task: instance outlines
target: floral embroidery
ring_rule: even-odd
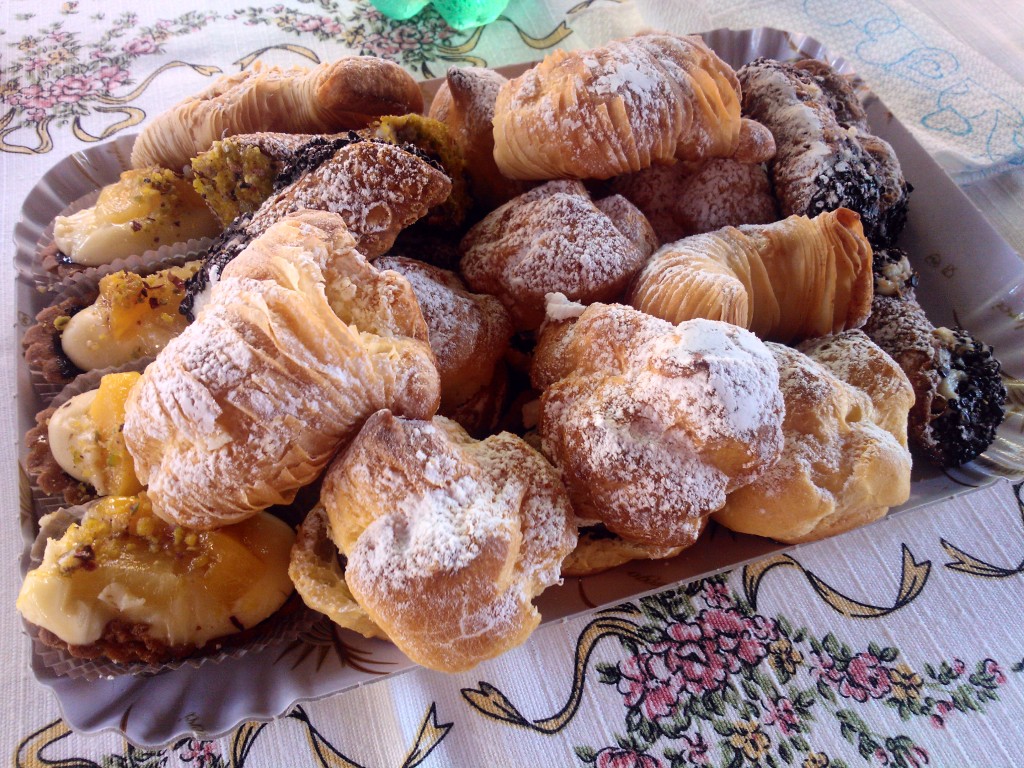
[[[461,59],[454,47],[456,37],[461,44],[473,37],[472,33],[460,33],[448,26],[437,12],[430,6],[411,20],[400,21],[387,18],[365,0],[361,0],[344,12],[339,3],[322,0],[319,4],[327,13],[323,14],[302,13],[281,4],[268,7],[250,7],[236,13],[247,25],[268,25],[296,35],[311,35],[319,41],[335,41],[343,44],[355,53],[383,57],[394,61],[409,69],[421,72],[424,77],[434,77],[437,73],[429,66],[439,59],[446,60]]]
[[[861,718],[856,708],[878,701],[891,708],[902,722],[921,717],[941,729],[953,713],[983,712],[985,703],[999,699],[997,690],[1008,678],[995,659],[983,659],[969,672],[967,664],[959,659],[915,670],[895,648],[869,643],[867,648],[852,649],[830,634],[817,638],[804,629],[794,629],[784,617],[765,617],[728,589],[722,576],[623,605],[617,612],[639,619],[637,638],[619,635],[625,655],[617,662],[596,665],[601,682],[614,687],[623,700],[625,731],[614,746],[576,748],[580,761],[604,768],[676,768],[710,764],[738,768],[743,765],[800,765],[804,768],[842,768],[848,764],[838,756],[811,749],[812,723],[819,732],[832,727],[866,762],[901,768],[916,768],[930,764],[929,751],[905,734],[878,732]]]
[[[33,35],[26,35],[10,46],[18,52],[3,69],[0,78],[0,96],[6,113],[0,120],[0,139],[23,129],[36,133],[40,144],[36,148],[4,142],[2,148],[7,151],[44,152],[51,147],[49,135],[50,126],[62,127],[72,123],[83,140],[96,139],[80,128],[80,119],[95,112],[124,112],[132,118],[118,128],[139,122],[143,116],[140,110],[122,106],[137,96],[156,73],[147,78],[143,86],[126,95],[116,95],[122,88],[135,84],[130,67],[139,58],[164,52],[164,44],[172,38],[194,33],[215,18],[217,14],[190,12],[170,20],[160,20],[151,26],[139,26],[138,14],[127,12],[118,16],[95,42],[84,42],[79,32],[65,30],[63,21],[53,22]],[[212,70],[195,69],[211,75]]]

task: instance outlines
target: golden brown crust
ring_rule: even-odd
[[[470,293],[456,274],[426,263],[403,257],[383,257],[374,263],[379,270],[395,270],[409,280],[428,328],[430,345],[437,361],[441,384],[441,414],[455,419],[473,434],[496,419],[504,387],[501,383],[496,387],[490,386],[497,376],[500,362],[507,351],[512,333],[511,321],[507,312],[498,300],[490,295]]]
[[[782,398],[778,388],[778,370],[770,353],[753,334],[726,323],[696,320],[674,326],[626,306],[593,304],[577,320],[545,325],[534,359],[533,384],[543,390],[540,429],[544,453],[558,467],[579,517],[601,521],[609,530],[628,540],[656,546],[684,546],[692,542],[703,518],[724,504],[726,493],[752,481],[777,459],[782,446]]]
[[[752,330],[761,338],[785,342],[830,334],[863,325],[870,312],[873,293],[872,252],[856,213],[843,208],[814,217],[793,216],[772,224],[726,228],[670,243],[653,256],[631,287],[627,301],[636,308],[675,323],[695,317],[724,320]]]
[[[345,57],[310,69],[296,68],[287,70],[255,64],[252,69],[220,78],[204,91],[187,99],[158,116],[139,135],[132,152],[132,165],[136,168],[155,166],[179,170],[188,164],[191,158],[208,149],[215,141],[234,134],[273,131],[289,133],[332,133],[348,129],[365,127],[372,119],[384,115],[423,111],[422,94],[412,77],[396,64],[376,57]]]
[[[430,417],[439,405],[439,381],[424,322],[410,285],[396,272],[378,272],[358,253],[340,216],[307,210],[277,222],[226,267],[198,319],[168,345],[146,371],[128,399],[124,437],[159,517],[202,530],[240,521],[269,506],[290,502],[299,488],[311,483],[367,416],[383,406],[411,416]]]
[[[786,405],[784,426],[785,444],[782,458],[757,481],[729,495],[724,508],[714,514],[715,520],[733,530],[765,536],[789,543],[817,540],[882,518],[889,508],[907,500],[910,489],[911,456],[906,448],[906,419],[913,401],[913,390],[896,363],[859,331],[851,331],[807,345],[809,355],[781,345],[770,345],[780,367],[780,381]]]
[[[495,107],[494,123],[495,161],[504,175],[516,179],[606,178],[675,160],[733,156],[740,144],[740,88],[735,73],[698,38],[646,33],[595,49],[568,53],[558,49],[532,69],[501,87]]]
[[[601,528],[589,528],[581,530],[577,547],[563,562],[562,569],[563,576],[579,577],[596,574],[636,560],[654,560],[675,557],[696,541],[704,527],[705,520],[695,527],[692,541],[684,545],[668,547],[631,542]]]
[[[527,190],[530,184],[507,178],[500,173],[494,158],[493,116],[498,90],[508,79],[493,70],[477,67],[465,68],[451,67],[446,74],[446,79],[430,104],[429,117],[439,120],[447,126],[451,136],[459,146],[465,159],[473,199],[481,210],[490,211]]]
[[[617,177],[610,182],[610,189],[623,195],[644,213],[656,233],[659,244],[666,244],[691,235],[717,230],[723,227],[744,224],[765,224],[778,219],[778,211],[764,167],[758,164],[741,163],[732,158],[717,158],[695,163],[678,163],[672,166],[656,165],[638,172]]]
[[[370,617],[412,660],[434,669],[462,671],[523,642],[541,620],[531,600],[545,588],[558,581],[561,562],[576,543],[575,520],[564,489],[551,465],[520,439],[506,433],[475,442],[455,423],[439,416],[430,422],[400,419],[385,410],[371,416],[350,446],[334,461],[325,476],[321,499],[329,517],[333,539],[348,560],[344,577],[351,592]]]

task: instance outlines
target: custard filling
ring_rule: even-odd
[[[152,168],[125,171],[117,182],[103,188],[95,205],[69,216],[60,216],[55,219],[54,239],[57,247],[75,263],[85,266],[96,266],[110,263],[114,260],[190,239],[211,237],[219,233],[221,227],[216,217],[189,183],[169,170]]]
[[[138,496],[106,497],[88,509],[80,522],[72,524],[60,539],[48,540],[42,564],[27,574],[17,601],[17,608],[29,622],[46,629],[70,645],[88,645],[100,640],[108,623],[115,619],[145,627],[149,636],[170,646],[202,646],[212,640],[254,626],[279,609],[293,589],[287,571],[294,534],[288,525],[265,512],[238,524],[207,532],[194,531],[166,523],[154,515],[145,493]]]
[[[201,262],[196,260],[179,267],[172,267],[144,277],[124,270],[103,277],[99,284],[100,295],[93,304],[72,316],[63,326],[60,344],[66,356],[81,370],[92,370],[125,364],[139,358],[156,354],[186,327],[187,320],[178,310],[185,293],[185,283],[199,268]]]
[[[52,455],[65,472],[76,479],[90,484],[99,495],[133,495],[143,489],[136,476],[133,461],[126,448],[122,434],[125,415],[125,405],[131,388],[140,377],[140,373],[126,372],[106,375],[102,378],[99,388],[76,395],[55,411],[48,422],[48,442]]]

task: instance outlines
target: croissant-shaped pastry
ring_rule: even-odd
[[[611,531],[628,540],[661,547],[690,545],[698,538],[705,517],[725,503],[725,494],[753,480],[777,459],[782,446],[782,398],[778,386],[778,370],[768,349],[752,333],[725,323],[697,319],[674,325],[625,306],[590,304],[576,320],[550,321],[543,329],[530,373],[535,388],[543,391],[539,430],[544,454],[559,468],[576,512],[582,519],[599,520]],[[558,316],[552,306],[548,316]]]
[[[581,181],[553,181],[528,191],[492,212],[469,231],[460,245],[463,255],[460,266],[466,281],[476,291],[495,295],[508,309],[518,330],[537,330],[544,318],[545,294],[558,292],[583,303],[616,300],[658,244],[649,223],[633,205],[619,196],[612,200],[592,201]]]
[[[205,90],[183,101],[160,115],[143,129],[134,145],[131,160],[134,168],[156,166],[179,170],[216,141],[235,134],[268,131],[291,133],[331,133],[366,126],[372,119],[384,115],[423,111],[422,94],[414,79],[400,66],[383,58],[354,56],[325,63],[311,69],[264,67],[258,62],[250,69],[233,75],[221,77]]]
[[[690,237],[667,245],[657,251],[631,286],[627,302],[640,310],[675,323],[698,317],[725,321],[750,329],[761,338],[782,342],[827,335],[863,325],[870,311],[873,290],[872,252],[856,213],[843,208],[811,218],[795,216],[770,224],[733,227]]]
[[[479,67],[460,68],[452,67],[447,72],[446,79],[431,102],[429,116],[444,123],[448,128],[451,136],[462,150],[471,184],[471,195],[480,209],[490,211],[527,190],[529,185],[523,182],[507,178],[500,173],[494,158],[493,119],[499,88],[509,80],[495,70]]]
[[[895,362],[861,332],[856,330],[802,344],[803,352],[777,344],[768,344],[778,361],[781,387],[785,401],[784,446],[782,457],[761,478],[729,495],[724,508],[714,514],[714,519],[732,530],[770,537],[788,543],[816,540],[866,524],[884,515],[890,507],[907,501],[910,490],[911,457],[907,446],[907,417],[915,398],[910,383]]]
[[[228,266],[199,317],[163,350],[132,390],[126,408],[124,438],[158,515],[188,527],[208,529],[242,520],[271,505],[291,502],[297,490],[313,481],[341,445],[354,434],[368,415],[385,406],[410,417],[430,418],[439,402],[439,381],[421,313],[408,282],[395,272],[377,272],[358,251],[340,216],[318,212],[301,212],[272,226]]]
[[[740,92],[735,73],[699,38],[647,33],[594,49],[567,53],[559,49],[521,76],[501,86],[496,103],[494,118],[495,159],[502,174],[516,179],[607,178],[660,163],[734,155],[741,143]]]
[[[522,643],[538,624],[541,617],[531,600],[560,579],[560,564],[576,544],[576,521],[565,490],[554,468],[522,439],[505,432],[476,442],[454,422],[438,416],[431,421],[401,419],[383,410],[371,416],[348,448],[332,463],[325,476],[321,497],[330,525],[330,536],[346,559],[345,583],[372,620],[411,660],[437,670],[462,671]]]

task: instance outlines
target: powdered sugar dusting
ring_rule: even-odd
[[[383,412],[372,417],[338,467],[355,485],[333,483],[331,494],[372,493],[375,517],[358,535],[350,552],[346,575],[354,594],[400,647],[413,658],[443,668],[465,668],[520,641],[538,617],[530,602],[540,591],[558,580],[561,561],[575,544],[575,519],[553,469],[521,440],[505,432],[476,443],[455,424],[438,416],[431,422],[401,420]],[[382,482],[376,467],[368,464],[384,445],[401,469],[401,479],[394,484]]]
[[[627,538],[648,543],[671,544],[675,536],[685,537],[694,517],[706,515],[723,504],[726,492],[750,481],[775,459],[781,447],[782,402],[775,361],[765,346],[749,332],[724,323],[696,319],[675,326],[626,307],[592,305],[572,328],[573,339],[565,349],[576,367],[544,393],[541,431],[545,453],[560,467],[579,514],[602,520],[609,529]]]
[[[612,300],[618,297],[645,261],[645,251],[619,231],[609,217],[596,207],[583,187],[577,182],[551,182],[513,200],[496,210],[472,228],[462,242],[462,272],[472,289],[496,295],[508,309],[519,329],[536,329],[544,319],[544,295],[557,292],[584,303]]]

